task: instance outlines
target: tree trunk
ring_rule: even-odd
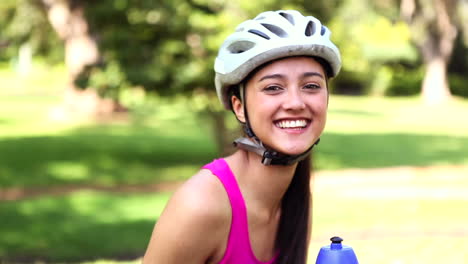
[[[225,122],[225,118],[224,111],[214,111],[208,110],[209,116],[213,123],[213,133],[215,138],[218,154],[222,156],[225,156],[233,153],[235,149],[232,144],[233,140],[233,136],[231,132],[227,127]]]
[[[458,31],[454,21],[455,13],[458,0],[439,0],[423,1],[415,2],[418,0],[401,0],[401,14],[411,28],[413,40],[422,54],[426,69],[425,75],[422,86],[422,96],[425,102],[429,104],[439,104],[448,101],[451,97],[451,93],[449,87],[447,73],[447,67],[453,51],[455,41]]]
[[[89,66],[97,65],[100,62],[101,58],[97,42],[90,33],[89,28],[84,12],[84,1],[76,0],[41,0],[47,12],[48,18],[50,23],[60,38],[64,41],[65,49],[65,62],[68,73],[68,84],[65,92],[64,101],[64,110],[68,112],[90,115],[96,115],[109,114],[119,110],[123,110],[119,104],[110,99],[104,99],[100,97],[94,89],[79,89],[75,86],[75,82],[80,74]]]
[[[447,72],[447,62],[443,58],[437,57],[430,60],[426,63],[427,68],[425,74],[422,86],[422,96],[425,102],[432,105],[440,104],[449,100],[451,95],[448,83]]]

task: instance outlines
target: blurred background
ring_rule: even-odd
[[[344,238],[344,243],[353,247],[361,263],[440,263],[468,263],[468,63],[468,0],[328,0],[324,1],[278,0],[2,0],[0,4],[0,263],[138,263],[146,248],[154,224],[174,189],[206,163],[217,157],[231,152],[230,141],[240,133],[232,113],[222,110],[215,96],[213,63],[218,47],[238,23],[266,10],[295,9],[317,17],[331,29],[333,40],[342,51],[343,71],[331,82],[328,124],[321,143],[314,153],[314,214],[309,263],[314,263],[320,247],[329,243],[329,238],[337,234]]]

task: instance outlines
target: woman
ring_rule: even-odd
[[[325,125],[328,100],[328,79],[338,74],[341,64],[339,51],[329,39],[330,31],[314,17],[305,17],[297,11],[272,11],[259,14],[255,19],[246,21],[239,25],[234,33],[227,38],[221,47],[215,63],[216,78],[215,83],[219,98],[226,108],[231,110],[243,125],[246,136],[235,141],[238,150],[230,156],[216,160],[207,165],[183,185],[172,197],[156,225],[143,262],[163,264],[182,263],[213,263],[230,264],[287,263],[298,264],[306,262],[309,237],[310,209],[310,166],[309,155],[314,145],[318,142]]]

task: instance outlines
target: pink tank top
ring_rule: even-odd
[[[243,197],[239,188],[235,177],[226,161],[223,159],[217,159],[212,162],[202,167],[211,171],[222,183],[226,191],[229,198],[232,210],[232,214],[231,227],[226,249],[223,259],[218,264],[273,264],[276,258],[266,262],[259,261],[255,256],[250,244],[246,206]]]

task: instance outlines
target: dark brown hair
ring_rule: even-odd
[[[296,169],[292,180],[282,200],[281,209],[281,215],[275,243],[275,247],[279,251],[279,255],[275,264],[305,264],[307,259],[308,242],[307,240],[310,230],[310,221],[311,199],[312,195],[310,190],[311,174],[311,161],[309,155],[303,160],[299,162]]]

